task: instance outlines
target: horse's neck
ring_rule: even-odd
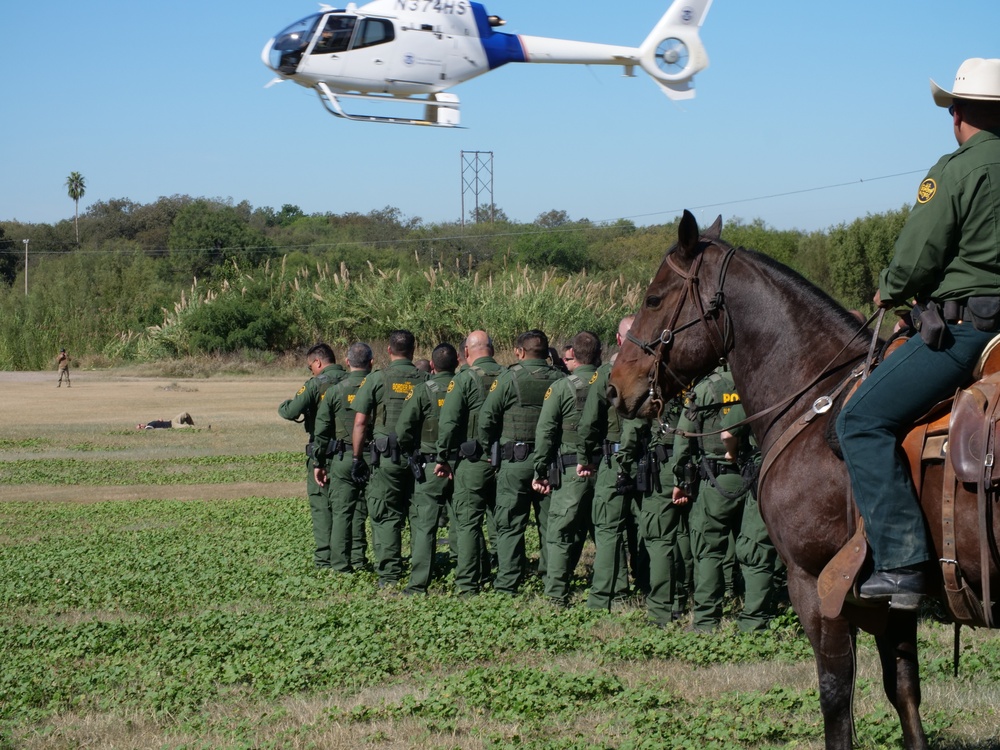
[[[728,357],[735,383],[748,416],[770,409],[792,397],[798,396],[766,420],[767,424],[795,419],[809,407],[817,397],[829,391],[848,374],[851,368],[843,364],[863,358],[868,344],[845,320],[844,314],[824,295],[803,281],[772,266],[764,265],[753,256],[743,255],[739,267],[730,270],[730,276],[740,273],[739,284],[727,279],[726,302],[734,334],[734,345]]]

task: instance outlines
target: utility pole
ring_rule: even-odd
[[[461,154],[462,172],[462,202],[461,207],[462,213],[461,222],[464,230],[466,219],[466,195],[470,194],[474,201],[474,214],[477,222],[481,220],[480,213],[480,195],[488,195],[490,211],[489,221],[493,223],[494,217],[493,178],[493,151],[466,151],[462,150]]]
[[[28,248],[30,240],[25,238],[23,241],[25,249],[25,266],[24,270],[25,280],[25,295],[28,296]]]

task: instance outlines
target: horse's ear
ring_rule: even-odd
[[[698,252],[699,244],[699,231],[696,219],[692,213],[685,209],[678,227],[678,243],[677,248],[680,255],[686,258],[693,259]]]
[[[704,236],[709,239],[716,240],[721,239],[722,223],[722,217],[720,214],[713,224],[704,232]]]

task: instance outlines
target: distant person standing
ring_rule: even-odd
[[[65,348],[61,348],[57,358],[57,364],[59,376],[57,387],[61,387],[64,376],[66,380],[67,387],[71,387],[70,379],[69,366],[70,359]]]

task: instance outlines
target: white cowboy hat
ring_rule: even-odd
[[[944,89],[932,80],[930,82],[934,102],[941,107],[949,107],[955,99],[993,100],[1000,101],[1000,59],[971,58],[964,61],[955,76],[954,90],[950,92]]]

